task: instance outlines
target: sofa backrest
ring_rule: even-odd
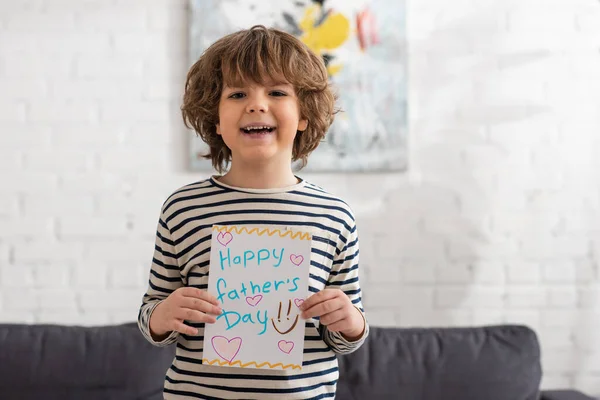
[[[74,399],[97,400],[101,399],[128,400],[134,399],[155,400],[162,399],[164,376],[174,357],[174,346],[163,348],[153,346],[144,339],[135,322],[116,326],[90,327],[73,327],[49,325],[30,325],[0,324],[0,398],[20,400],[39,399],[50,400],[59,399],[63,400]]]
[[[336,400],[371,400],[398,399],[443,400],[537,400],[541,378],[540,351],[537,337],[531,329],[523,326],[490,326],[473,328],[445,328],[409,329],[372,327],[370,335],[365,344],[354,353],[340,357],[340,378]]]

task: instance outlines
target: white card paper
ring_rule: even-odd
[[[248,368],[283,369],[301,369],[305,334],[305,322],[300,315],[299,306],[308,295],[308,282],[312,237],[310,233],[264,227],[222,226],[214,225],[212,235],[208,291],[218,299],[223,310],[216,323],[205,325],[203,364]]]

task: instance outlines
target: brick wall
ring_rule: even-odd
[[[309,175],[305,177],[348,199],[357,213],[361,238],[362,279],[366,306],[373,324],[413,326],[525,323],[538,330],[543,349],[544,387],[574,387],[600,395],[600,159],[600,4],[593,0],[428,0],[408,2],[410,102],[410,170],[407,174]],[[10,321],[100,324],[134,320],[145,287],[160,204],[173,189],[206,176],[186,171],[187,137],[178,110],[187,64],[186,1],[119,1],[34,0],[0,2],[0,321]]]

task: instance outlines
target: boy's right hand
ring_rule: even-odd
[[[184,323],[184,320],[193,322],[216,323],[216,316],[220,315],[222,311],[217,300],[214,296],[203,290],[191,287],[183,287],[174,291],[153,310],[149,323],[150,332],[154,338],[166,338],[173,330],[183,334],[192,335],[198,334],[198,330]]]

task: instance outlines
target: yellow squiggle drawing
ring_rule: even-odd
[[[229,226],[219,226],[213,225],[212,230],[222,232],[231,232],[233,231],[238,234],[244,233],[251,234],[255,233],[259,236],[266,234],[270,236],[277,234],[281,237],[289,236],[293,239],[306,240],[311,240],[311,236],[309,233],[288,231],[283,232],[278,229],[273,229],[265,228],[261,229],[256,227],[249,230],[245,227]]]
[[[242,368],[246,368],[252,365],[256,366],[256,368],[261,368],[267,365],[271,369],[280,368],[285,369],[289,368],[301,370],[302,368],[300,365],[292,364],[285,365],[281,363],[272,364],[268,362],[264,362],[260,364],[254,361],[246,363],[242,363],[239,359],[233,362],[226,361],[222,361],[219,359],[215,359],[211,361],[207,359],[203,358],[201,363],[210,365],[219,364],[219,366],[229,365],[230,366],[234,366],[238,365]]]

